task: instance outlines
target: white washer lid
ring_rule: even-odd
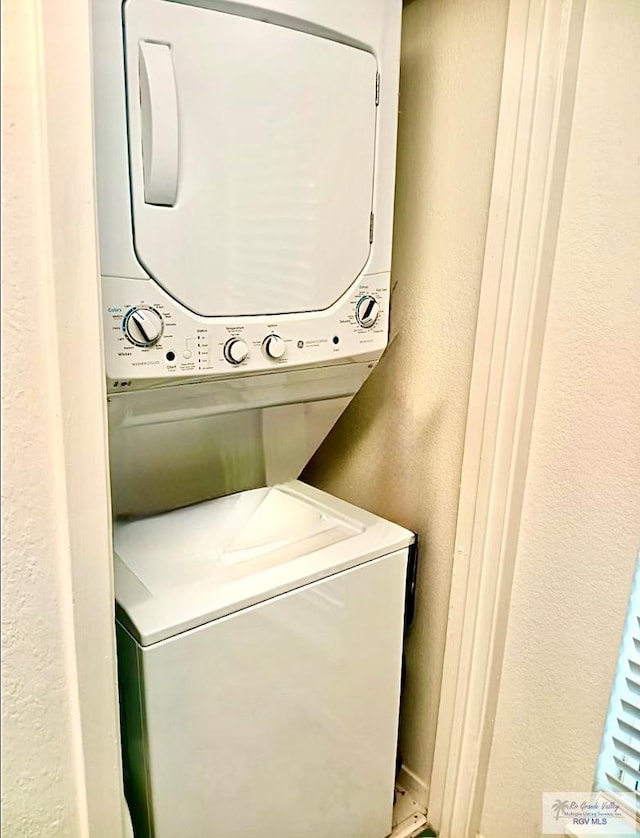
[[[118,619],[142,645],[149,645],[278,594],[407,546],[414,538],[409,531],[296,481],[281,486],[252,490],[151,517],[116,524],[114,528],[115,577]]]

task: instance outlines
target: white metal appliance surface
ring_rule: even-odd
[[[251,488],[272,485],[297,477],[370,371],[365,363],[292,370],[234,380],[219,379],[109,395],[109,423],[112,495],[117,516],[139,516],[187,505]]]
[[[150,518],[115,526],[118,644],[127,795],[138,838],[261,838],[266,835],[287,838],[384,838],[391,830],[407,556],[412,533],[297,482],[278,487],[253,491]]]
[[[379,360],[388,336],[401,0],[92,0],[97,179],[113,508],[120,681],[127,794],[138,838],[382,837],[391,829],[407,555],[412,533],[293,481]]]
[[[401,0],[242,0],[92,0],[97,184],[113,503],[116,517],[147,514],[238,491],[296,478],[380,358],[388,337]]]
[[[375,141],[377,61],[371,52],[295,29],[201,7],[156,0],[128,0],[124,7],[129,140],[134,246],[140,264],[168,293],[189,310],[205,316],[269,315],[324,310],[340,298],[363,269],[369,257]]]
[[[237,376],[275,369],[378,359],[387,338],[401,0],[356,0],[343,4],[327,0],[244,0],[93,0],[97,170],[107,376],[110,389],[153,386],[201,376]]]

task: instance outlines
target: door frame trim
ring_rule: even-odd
[[[523,497],[572,122],[586,4],[586,0],[510,0],[496,150],[466,430],[444,662],[428,817],[443,838],[473,838],[478,834],[499,690]]]
[[[105,376],[101,328],[102,312],[97,233],[91,46],[91,10],[89,0],[29,0],[39,46],[32,58],[38,65],[39,143],[43,149],[43,214],[48,242],[45,256],[51,306],[51,326],[56,352],[54,363],[59,410],[52,432],[59,442],[60,457],[58,473],[65,489],[60,501],[60,527],[65,530],[65,584],[69,597],[60,604],[60,617],[65,623],[70,651],[68,665],[75,695],[68,695],[79,730],[79,746],[75,755],[77,772],[76,790],[79,813],[79,834],[101,838],[123,838],[127,817],[123,792],[116,665],[115,618]]]

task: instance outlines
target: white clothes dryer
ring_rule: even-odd
[[[250,491],[177,511],[117,525],[114,539],[118,645],[126,789],[137,838],[328,838],[383,838],[391,831],[408,552],[414,534],[296,481],[282,486]]]
[[[143,515],[296,478],[375,365],[388,340],[401,12],[401,0],[92,0],[98,214],[113,503],[116,516]]]

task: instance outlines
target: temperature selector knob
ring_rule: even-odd
[[[358,302],[356,306],[356,319],[359,325],[365,328],[371,328],[375,323],[378,317],[380,309],[379,303],[371,296],[366,295],[362,297]]]
[[[266,337],[262,344],[265,355],[269,358],[275,360],[281,359],[285,355],[286,347],[284,340],[277,335],[273,334]]]
[[[247,357],[249,353],[249,348],[246,342],[239,338],[232,338],[225,344],[224,351],[224,357],[228,362],[236,365],[242,363]]]
[[[163,322],[161,316],[153,309],[145,307],[135,308],[128,312],[123,323],[123,329],[128,339],[134,344],[138,346],[147,347],[151,346],[158,342],[162,335],[163,329]]]

